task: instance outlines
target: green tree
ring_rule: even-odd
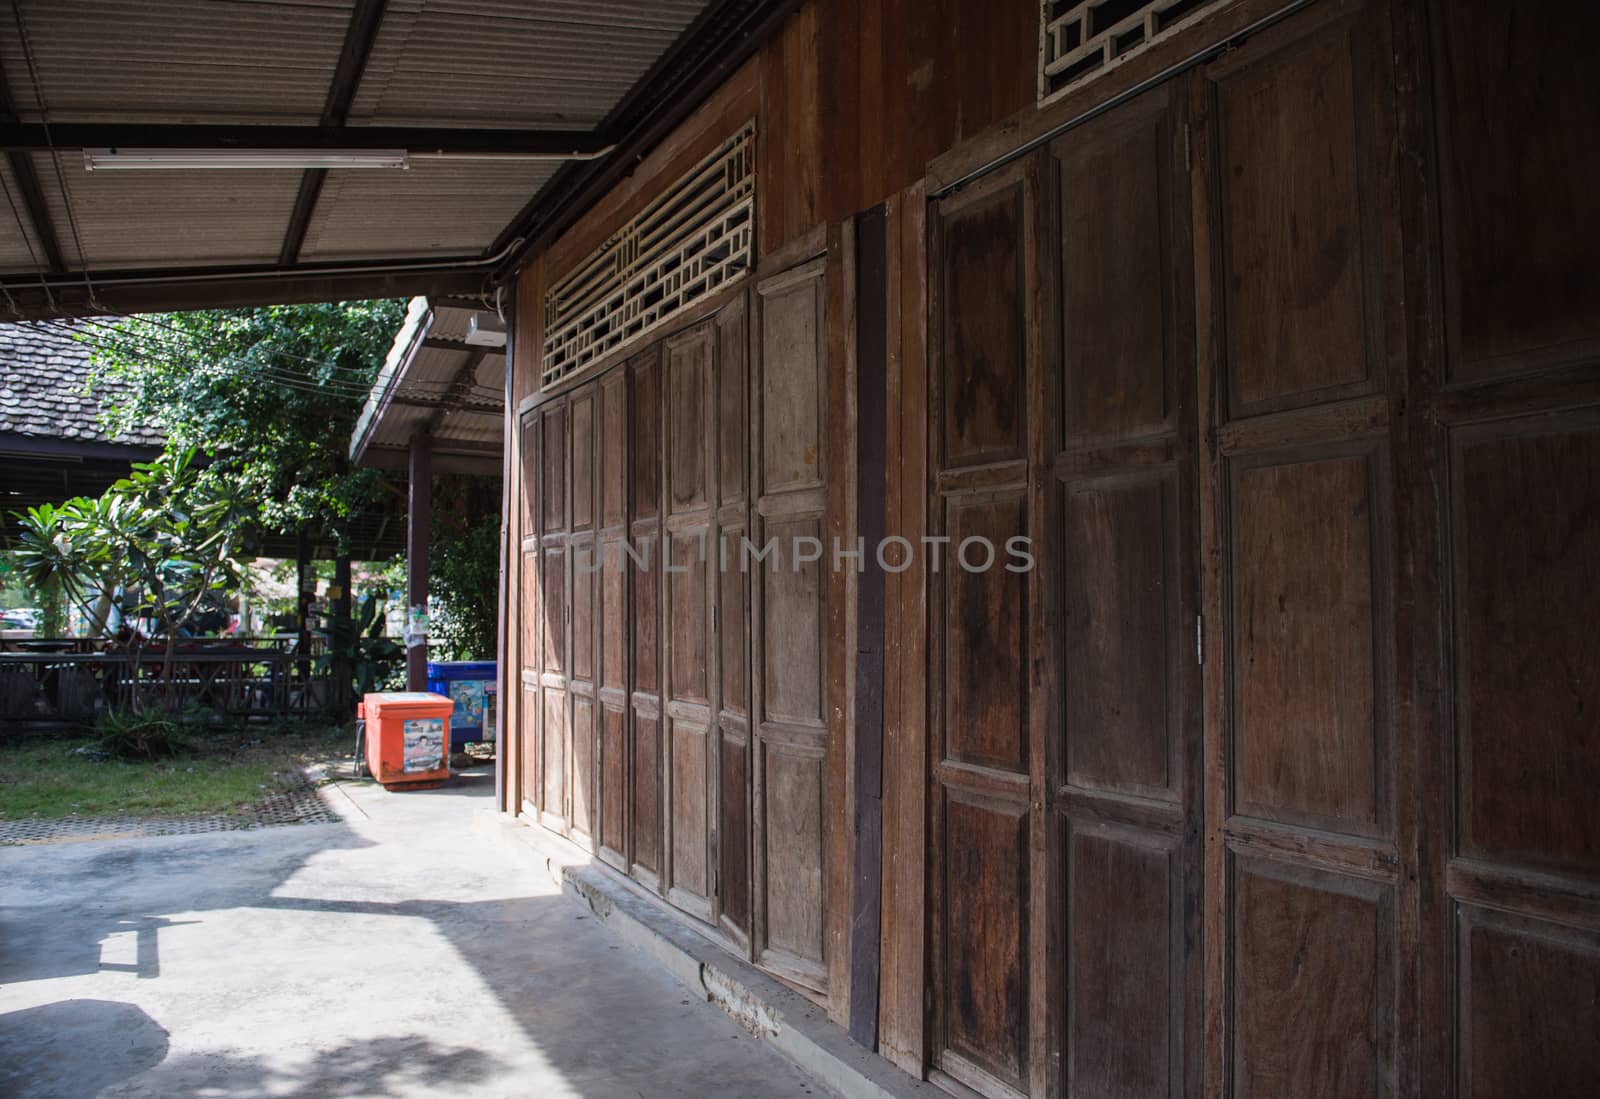
[[[114,431],[139,423],[161,427],[174,450],[196,448],[208,457],[208,475],[229,477],[239,497],[253,502],[256,528],[286,534],[320,526],[342,539],[347,519],[378,499],[382,477],[378,471],[355,468],[348,459],[349,440],[364,402],[405,314],[404,301],[381,300],[142,315],[92,327],[79,337],[92,347],[91,359],[100,383],[118,382],[106,419]]]
[[[130,476],[115,483],[98,500],[79,496],[58,506],[44,504],[19,516],[18,556],[23,574],[36,588],[56,587],[81,607],[119,599],[125,617],[153,621],[165,644],[162,678],[169,707],[173,696],[172,674],[176,639],[205,608],[242,580],[235,545],[251,509],[225,477],[215,477],[197,465],[193,449],[166,453],[155,462],[136,464]],[[145,638],[136,630],[131,636],[136,661]]]

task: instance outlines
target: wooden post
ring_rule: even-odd
[[[333,596],[331,600],[333,635],[340,647],[333,658],[332,669],[333,681],[330,685],[330,703],[337,717],[342,720],[353,715],[353,659],[348,655],[352,625],[352,563],[347,523],[338,533]]]
[[[417,608],[426,616],[429,560],[428,554],[432,504],[431,481],[432,438],[428,434],[419,432],[412,437],[410,448],[407,550],[408,627],[406,641],[407,691],[422,691],[426,689],[427,644],[425,635],[419,639],[410,636],[410,611]]]

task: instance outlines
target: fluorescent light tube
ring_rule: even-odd
[[[84,148],[83,153],[85,171],[116,169],[349,169],[408,169],[409,163],[406,150],[336,150],[294,149],[272,150],[122,148]]]

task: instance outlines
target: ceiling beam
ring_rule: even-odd
[[[387,0],[357,0],[349,21],[340,55],[320,121],[322,127],[341,127],[347,122],[349,111],[381,26]],[[279,263],[287,267],[297,262],[327,174],[326,169],[309,169],[303,175],[280,250]]]
[[[722,0],[707,7],[607,115],[596,132],[600,146],[614,146],[606,157],[564,165],[503,229],[484,254],[493,256],[517,241],[521,242],[497,268],[497,282],[509,278],[529,254],[553,240],[638,165],[640,160],[689,116],[775,33],[800,5],[800,0]]]
[[[437,294],[476,297],[483,292],[486,270],[480,263],[432,263],[425,257],[399,257],[392,261],[330,268],[306,263],[291,268],[257,267],[164,269],[92,272],[95,297],[91,300],[80,276],[44,278],[19,275],[2,279],[7,298],[0,302],[0,320],[26,320],[109,312],[130,313],[400,297]]]
[[[129,148],[178,150],[259,151],[288,150],[335,151],[403,150],[416,157],[438,156],[508,158],[582,158],[606,151],[608,144],[600,135],[574,130],[384,126],[124,123],[51,123],[48,136],[40,123],[0,122],[0,152],[70,151],[86,148]]]
[[[65,261],[32,159],[27,152],[19,150],[7,150],[7,158],[12,176],[16,180],[32,229],[32,234],[44,252],[44,260],[48,270],[57,273],[66,272]],[[0,64],[0,125],[15,124],[18,120],[4,68]]]

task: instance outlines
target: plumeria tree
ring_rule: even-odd
[[[117,607],[125,620],[151,623],[151,630],[112,631],[107,613],[94,612],[97,627],[108,639],[131,648],[137,660],[151,636],[165,642],[162,678],[166,703],[172,701],[175,643],[199,614],[243,580],[237,545],[253,510],[228,478],[200,466],[192,449],[168,452],[154,462],[140,464],[98,498],[77,497],[60,505],[44,505],[22,514],[18,552],[23,574],[36,588],[59,587],[73,603],[86,609]]]

